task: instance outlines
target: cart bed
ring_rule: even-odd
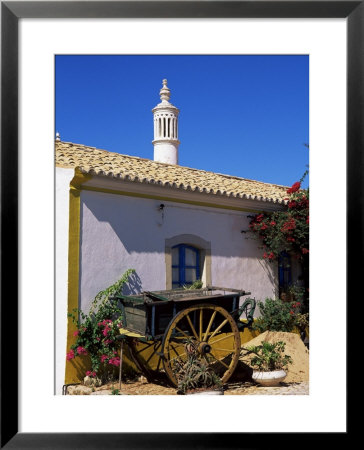
[[[113,297],[114,299],[120,301],[120,305],[123,312],[123,328],[140,334],[146,337],[147,340],[161,338],[173,317],[180,311],[191,306],[198,304],[207,303],[220,306],[227,310],[230,313],[238,309],[240,297],[251,293],[242,290],[209,286],[205,288],[196,290],[181,289],[147,292],[138,295],[120,296]]]

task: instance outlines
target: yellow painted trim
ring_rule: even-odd
[[[75,170],[75,174],[73,178],[70,183],[71,190],[72,189],[82,189],[82,183],[83,183],[92,179],[92,175],[83,173],[77,167]]]
[[[145,336],[139,333],[132,332],[124,328],[120,328],[119,330],[120,334],[125,335],[130,337],[145,338]]]
[[[116,190],[104,188],[89,186],[84,186],[81,187],[82,190],[119,195],[151,199],[157,200],[174,202],[181,203],[190,204],[198,206],[210,207],[231,210],[256,213],[261,212],[264,210],[259,210],[222,205],[212,203],[195,201],[182,199],[159,196],[148,194],[134,193],[126,191]]]
[[[69,202],[69,214],[68,269],[68,313],[72,313],[75,308],[78,308],[79,292],[79,276],[80,244],[80,196],[81,192],[80,187],[82,183],[92,178],[92,176],[83,174],[77,169],[75,169],[75,177],[70,181]],[[66,362],[65,375],[65,384],[78,382],[83,378],[85,371],[85,365],[89,364],[86,358],[78,358]],[[77,329],[76,325],[72,322],[72,318],[68,316],[67,335],[67,353],[70,349],[71,345],[75,343],[76,338],[73,334]]]

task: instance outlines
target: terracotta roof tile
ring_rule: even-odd
[[[162,163],[137,157],[120,154],[69,142],[55,141],[55,161],[57,167],[78,167],[82,172],[95,175],[107,176],[123,180],[166,186],[174,188],[234,197],[280,203],[284,203],[287,187],[211,172],[181,166]]]

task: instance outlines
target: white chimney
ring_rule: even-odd
[[[178,149],[180,142],[178,139],[178,121],[179,109],[177,108],[169,102],[170,96],[170,90],[167,86],[167,80],[163,79],[163,86],[160,91],[161,102],[152,110],[154,117],[154,139],[152,142],[154,146],[154,160],[160,162],[172,164],[178,164]]]

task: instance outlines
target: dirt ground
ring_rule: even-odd
[[[225,387],[224,395],[307,395],[309,392],[308,382],[294,383],[295,382],[287,383],[282,382],[280,386],[276,387],[262,387],[252,382],[228,382]],[[149,383],[145,381],[137,381],[135,382],[123,382],[119,395],[177,395],[176,390],[174,388],[154,383]],[[112,389],[119,389],[119,383],[113,383],[111,384],[102,386],[96,389],[91,395],[111,395]]]

